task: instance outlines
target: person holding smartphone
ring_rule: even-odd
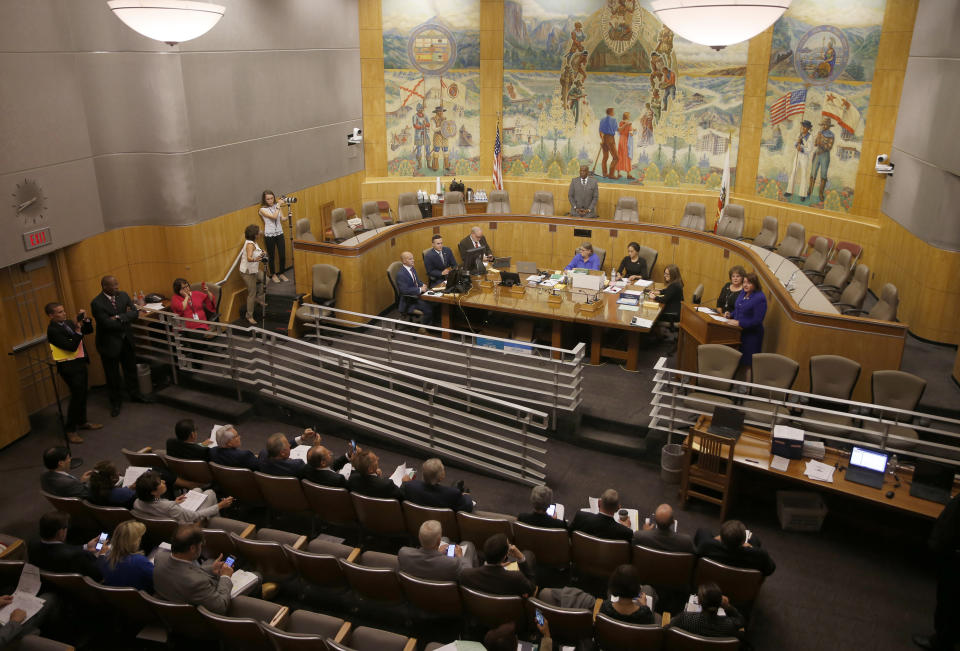
[[[635,533],[633,540],[634,544],[662,551],[694,553],[695,549],[691,536],[683,533],[677,533],[675,520],[672,507],[668,504],[660,504],[651,518],[647,518],[640,530]]]
[[[440,581],[456,581],[465,568],[475,567],[478,561],[475,547],[469,540],[458,545],[444,541],[442,535],[442,526],[438,520],[426,520],[420,527],[418,534],[420,547],[404,546],[398,552],[399,570],[419,578]]]
[[[183,278],[176,278],[173,283],[173,294],[171,298],[171,309],[179,316],[185,318],[184,327],[193,330],[208,330],[209,326],[205,323],[216,311],[214,295],[204,281],[199,290],[193,290],[189,282]]]
[[[608,593],[601,605],[600,612],[614,619],[632,624],[648,625],[657,623],[653,610],[656,594],[651,586],[641,585],[638,569],[630,564],[624,564],[617,567],[610,578],[608,586]]]
[[[144,554],[141,548],[141,541],[147,529],[144,524],[135,520],[127,520],[117,525],[110,540],[109,552],[98,558],[98,566],[103,576],[103,583],[108,586],[127,587],[153,592],[153,581],[154,565]]]
[[[545,528],[561,528],[566,529],[568,525],[565,519],[559,519],[555,517],[556,511],[556,506],[552,489],[545,485],[537,485],[531,491],[530,499],[533,511],[529,513],[522,513],[517,516],[517,521],[531,526]]]
[[[730,520],[722,523],[719,535],[713,536],[709,529],[699,528],[694,537],[697,554],[727,565],[743,568],[760,570],[767,577],[775,571],[776,565],[768,552],[762,548],[759,539],[750,532],[740,520]]]

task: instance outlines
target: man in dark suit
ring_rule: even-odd
[[[421,322],[427,324],[432,323],[432,306],[420,297],[422,293],[428,290],[427,285],[421,282],[414,266],[414,258],[411,252],[406,251],[401,254],[402,267],[398,272],[395,279],[400,296],[398,308],[401,314],[414,313],[418,311],[422,313]]]
[[[450,248],[443,246],[443,240],[441,234],[434,234],[432,238],[432,248],[423,255],[423,259],[428,278],[428,282],[431,287],[438,285],[445,280],[449,271],[456,267],[457,263]]]
[[[632,541],[633,532],[629,518],[617,521],[620,504],[618,491],[612,489],[606,489],[601,496],[598,507],[599,512],[595,514],[588,511],[578,511],[570,525],[570,532],[581,531],[589,535],[606,539]]]
[[[307,454],[307,463],[308,467],[301,478],[323,486],[347,488],[347,478],[339,472],[349,461],[349,457],[343,454],[335,460],[329,449],[321,445],[314,445]]]
[[[209,438],[198,444],[198,434],[193,419],[182,419],[175,424],[175,438],[171,438],[166,441],[166,455],[179,459],[210,461]]]
[[[534,563],[531,551],[521,552],[509,542],[503,533],[490,536],[484,544],[483,551],[486,562],[479,567],[462,569],[460,576],[460,585],[483,592],[500,595],[515,595],[527,597],[536,592]],[[505,566],[514,561],[517,563],[519,571],[508,570]]]
[[[708,529],[698,529],[694,538],[697,554],[726,565],[743,568],[760,570],[767,577],[775,571],[776,565],[767,551],[761,548],[759,540],[752,535],[748,541],[746,526],[739,520],[728,520],[721,525],[720,534],[714,537]]]
[[[931,532],[928,544],[933,553],[936,564],[937,585],[936,590],[936,604],[933,616],[935,633],[931,636],[921,635],[914,635],[912,639],[917,646],[925,649],[952,650],[960,639],[960,622],[957,617],[960,607],[960,493],[949,501],[937,519]]]
[[[533,512],[518,515],[518,521],[527,525],[544,528],[558,528],[567,529],[567,522],[563,519],[558,519],[547,514],[547,510],[554,504],[554,498],[552,489],[545,485],[537,485],[531,491],[531,503],[533,508]]]
[[[268,437],[265,450],[261,451],[259,458],[259,471],[271,475],[301,478],[308,468],[307,464],[303,460],[290,458],[291,444],[284,433],[275,433]]]
[[[461,488],[442,485],[441,482],[446,478],[445,469],[441,460],[437,458],[430,458],[423,463],[421,473],[422,479],[415,479],[404,483],[401,489],[404,499],[422,506],[441,508],[447,508],[471,512],[475,504],[468,493],[463,493]]]
[[[598,181],[591,175],[588,165],[581,165],[579,176],[571,180],[568,192],[568,199],[571,207],[570,216],[589,218],[597,218],[596,207],[599,196]]]
[[[353,462],[354,468],[348,480],[348,486],[349,490],[369,497],[403,499],[402,493],[399,487],[395,485],[391,479],[382,477],[382,472],[379,467],[379,457],[366,449],[357,453]],[[404,476],[403,481],[408,481],[410,476]]]
[[[451,543],[442,541],[442,528],[440,522],[433,520],[427,520],[421,524],[418,534],[420,548],[405,546],[400,548],[398,555],[399,570],[419,578],[440,581],[456,581],[463,569],[477,566],[476,550],[471,542],[465,542],[460,545],[454,545],[454,555],[449,557],[448,553]]]
[[[61,573],[79,573],[98,581],[101,579],[101,573],[97,566],[97,556],[105,554],[109,551],[109,545],[104,545],[99,554],[95,550],[98,538],[92,540],[84,546],[65,543],[69,525],[69,515],[59,510],[43,514],[39,523],[39,540],[30,541],[28,545],[29,562],[46,571]]]
[[[241,448],[242,444],[240,435],[235,425],[228,424],[218,428],[215,434],[217,446],[210,451],[210,461],[217,464],[230,467],[245,468],[255,471],[259,469],[259,462],[256,456],[250,451]]]
[[[111,416],[117,416],[121,410],[124,383],[133,401],[146,402],[137,387],[136,355],[131,324],[142,315],[127,293],[118,289],[118,282],[115,276],[109,275],[101,279],[102,292],[91,301],[91,311],[96,323],[96,346],[99,353],[106,377],[111,406]]]
[[[633,540],[634,544],[662,551],[694,553],[695,549],[692,538],[687,534],[674,532],[675,521],[672,508],[669,504],[662,504],[657,508],[652,523],[642,525],[641,529],[634,534]]]
[[[84,346],[83,337],[93,331],[92,320],[86,316],[86,310],[80,310],[75,321],[69,321],[63,304],[52,301],[45,306],[45,311],[50,320],[47,331],[47,340],[59,374],[70,389],[70,401],[64,426],[70,443],[79,444],[85,440],[77,434],[77,429],[94,430],[102,428],[101,424],[89,422],[87,416],[87,399],[89,356]]]
[[[479,248],[484,251],[483,255],[484,261],[489,261],[493,259],[493,255],[492,250],[483,234],[482,229],[478,226],[473,226],[471,230],[470,234],[459,242],[458,248],[462,264],[463,263],[466,253],[471,250]]]
[[[79,480],[69,473],[71,465],[71,456],[66,447],[56,446],[46,449],[43,455],[43,462],[47,470],[41,477],[41,487],[43,491],[61,497],[70,497],[87,498],[89,494],[89,488],[87,483],[93,471],[86,471]]]

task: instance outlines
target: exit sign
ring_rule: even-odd
[[[47,227],[42,229],[30,232],[24,233],[23,236],[25,250],[29,251],[35,249],[52,244],[50,229],[51,228]]]

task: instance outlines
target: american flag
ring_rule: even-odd
[[[807,91],[804,89],[790,92],[778,99],[770,108],[771,125],[775,125],[785,120],[793,115],[804,114]]]
[[[492,176],[493,188],[496,190],[503,190],[501,151],[501,143],[499,123],[499,118],[498,118],[494,148],[493,174]]]

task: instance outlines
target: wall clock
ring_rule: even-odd
[[[23,227],[42,223],[46,206],[46,199],[38,182],[30,179],[26,179],[16,185],[16,190],[12,195],[14,199],[13,207],[17,218]]]

